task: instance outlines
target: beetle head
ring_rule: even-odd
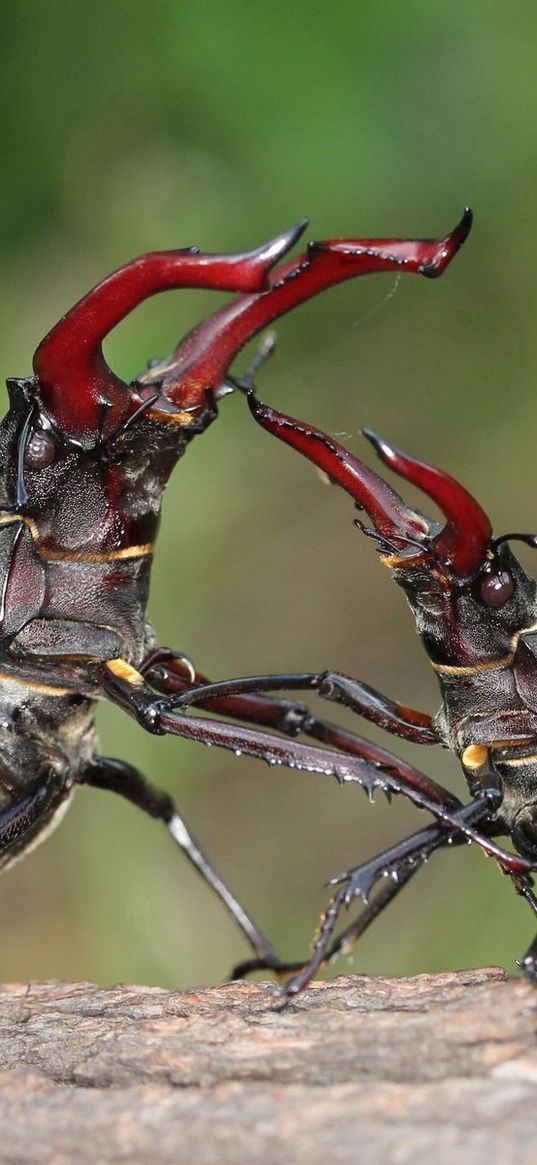
[[[250,409],[261,426],[303,454],[350,494],[358,508],[367,512],[374,526],[368,530],[360,519],[356,525],[375,540],[384,562],[393,572],[395,580],[404,589],[431,660],[439,671],[485,665],[509,652],[519,628],[528,628],[535,620],[535,583],[524,571],[507,544],[506,538],[521,538],[533,545],[537,540],[531,535],[511,535],[494,540],[491,525],[484,510],[465,488],[443,471],[410,457],[370,431],[364,431],[382,461],[405,480],[421,489],[443,514],[444,522],[428,518],[405,504],[400,496],[374,471],[323,432],[265,406],[250,393]]]

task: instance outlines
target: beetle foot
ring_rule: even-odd
[[[355,897],[359,897],[367,907],[370,894],[377,881],[381,878],[391,878],[394,882],[398,882],[401,875],[426,861],[428,857],[428,850],[424,849],[402,856],[396,860],[389,862],[385,854],[364,863],[330,880],[327,885],[336,886],[343,886],[347,883],[343,896],[343,905],[348,907]]]
[[[285,963],[278,958],[265,957],[263,958],[252,958],[234,966],[230,975],[230,979],[235,980],[242,979],[255,972],[267,970],[273,972],[277,978],[292,975],[304,968],[305,961]]]

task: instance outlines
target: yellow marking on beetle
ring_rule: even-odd
[[[482,767],[488,759],[488,748],[484,745],[468,745],[465,749],[462,755],[461,760],[463,766],[471,770],[476,770]]]
[[[134,545],[106,553],[90,553],[75,551],[52,551],[39,547],[39,556],[48,561],[61,561],[102,563],[147,556],[154,554],[155,544],[148,544]]]
[[[106,661],[106,666],[112,674],[134,686],[144,685],[145,681],[142,675],[131,665],[125,660],[120,657],[115,659]]]
[[[33,539],[36,544],[39,555],[44,561],[57,561],[99,563],[103,563],[138,557],[145,557],[153,554],[155,547],[154,543],[127,546],[114,551],[100,553],[96,552],[57,550],[50,550],[41,546],[39,529],[35,521],[30,517],[18,514],[0,516],[0,525],[6,525],[16,523],[24,523],[28,528]]]
[[[192,426],[195,420],[194,414],[185,410],[180,410],[176,412],[168,412],[165,410],[159,410],[155,408],[151,408],[146,411],[145,416],[151,420],[161,423],[186,427]]]
[[[70,688],[58,687],[30,680],[8,673],[0,672],[0,683],[7,682],[12,682],[37,692],[54,696],[63,696],[76,694],[76,689]]]
[[[9,525],[15,523],[22,523],[26,525],[30,531],[33,539],[38,543],[40,537],[38,528],[36,522],[30,517],[19,514],[10,514],[0,516],[0,525]]]
[[[418,551],[414,556],[386,555],[381,555],[380,560],[382,564],[392,569],[409,566],[413,567],[428,561],[427,554]]]
[[[431,661],[431,666],[438,674],[455,676],[474,675],[508,666],[511,664],[514,658],[514,652],[510,652],[509,654],[496,660],[488,661],[475,665],[466,665],[456,666],[437,664]]]
[[[494,714],[495,719],[516,715],[518,717],[530,717],[534,715],[528,708],[512,708],[510,709],[504,709],[499,711]],[[459,733],[461,728],[469,722],[480,718],[491,719],[491,712],[485,711],[469,713],[460,720],[458,726]]]
[[[514,767],[519,765],[523,765],[537,763],[537,755],[531,754],[518,758],[510,759],[498,758],[498,763]]]
[[[488,758],[490,752],[495,753],[500,750],[520,748],[525,743],[529,744],[534,743],[534,738],[528,736],[525,740],[517,739],[494,740],[485,745],[470,745],[465,748],[461,757],[462,765],[471,770],[476,770],[482,767]],[[514,766],[537,762],[537,755],[529,754],[525,756],[508,759],[501,757],[496,757],[497,763]]]
[[[505,739],[496,739],[488,743],[488,747],[492,750],[501,749],[499,750],[519,748],[523,745],[531,745],[535,743],[535,734]]]
[[[537,622],[527,627],[521,629],[514,634],[511,640],[511,651],[506,655],[495,660],[484,662],[476,665],[456,666],[436,664],[431,662],[432,667],[438,674],[453,675],[467,675],[478,674],[490,670],[499,669],[510,665],[514,660],[519,641],[523,635],[537,631]]]

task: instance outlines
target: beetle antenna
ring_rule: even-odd
[[[402,549],[381,535],[374,529],[366,526],[360,519],[354,519],[354,525],[366,536],[377,542],[379,550],[392,554],[400,554]],[[418,540],[402,535],[398,536],[400,542],[405,542],[405,547],[414,547],[421,555],[425,547],[425,542],[419,542]]]

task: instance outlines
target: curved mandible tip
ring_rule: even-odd
[[[446,525],[430,544],[430,551],[450,568],[460,578],[471,576],[483,566],[492,539],[492,528],[488,516],[469,492],[447,473],[405,454],[370,429],[363,429],[364,436],[371,442],[382,462],[403,478],[415,485],[437,504],[447,520]]]
[[[309,243],[308,254],[312,259],[317,255],[331,255],[334,269],[352,267],[351,275],[400,269],[412,273],[420,274],[428,278],[436,278],[442,275],[467,238],[473,222],[473,211],[466,207],[460,220],[453,230],[438,238],[409,239],[342,239]]]
[[[255,294],[265,290],[272,267],[281,259],[300,237],[307,225],[306,219],[250,252],[225,255],[205,254],[194,248],[146,254],[119,268],[89,292],[59,321],[38,346],[34,356],[34,366],[40,398],[52,417],[64,430],[89,444],[115,430],[125,415],[129,405],[127,386],[109,367],[102,352],[102,340],[123,319],[147,298],[168,289],[201,287],[210,289]]]
[[[259,401],[253,393],[248,392],[248,403],[253,416],[260,426],[298,451],[311,462],[328,475],[331,480],[347,491],[358,506],[366,511],[382,537],[396,543],[400,540],[404,547],[410,539],[413,543],[424,538],[425,531],[423,520],[405,505],[401,498],[380,476],[333,439],[320,430],[283,414]]]
[[[430,263],[423,266],[421,274],[429,278],[435,278],[441,275],[463,244],[470,233],[473,221],[473,210],[469,207],[465,207],[461,218],[456,227],[441,240],[436,241],[442,244],[436,257]]]
[[[437,239],[350,238],[319,241],[308,244],[306,251],[273,270],[264,293],[236,297],[199,324],[182,340],[168,363],[164,393],[172,401],[183,408],[193,407],[208,384],[215,390],[223,383],[232,362],[244,345],[278,318],[330,287],[360,276],[393,271],[435,277],[441,275],[466,238],[472,222],[471,210],[466,210],[454,230]]]

